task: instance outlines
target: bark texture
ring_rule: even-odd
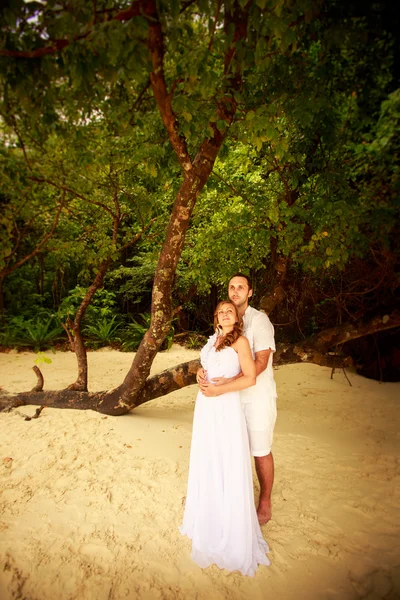
[[[287,273],[288,259],[281,256],[276,258],[274,266],[275,276],[272,290],[260,299],[260,308],[269,315],[275,308],[278,305],[285,299],[285,292],[284,285]]]
[[[35,373],[37,377],[37,383],[31,391],[34,392],[39,392],[43,390],[44,383],[44,379],[39,367],[36,366],[32,367],[32,368]]]
[[[97,274],[92,284],[88,289],[78,309],[73,322],[69,321],[67,325],[63,325],[69,339],[72,351],[76,354],[78,366],[78,375],[76,381],[68,386],[68,390],[87,392],[88,372],[87,354],[86,349],[82,335],[81,328],[82,320],[91,301],[96,292],[103,284],[104,277],[111,262],[111,258],[102,262],[100,266]]]
[[[367,321],[360,321],[356,323],[346,323],[320,332],[309,338],[303,343],[303,347],[308,348],[314,348],[321,352],[325,352],[334,346],[342,344],[348,341],[362,337],[376,332],[394,328],[400,326],[400,310],[397,309],[387,314],[376,316]]]

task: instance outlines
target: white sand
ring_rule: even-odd
[[[122,599],[271,600],[395,600],[400,598],[400,516],[398,456],[400,384],[381,384],[350,373],[351,388],[340,370],[331,381],[329,369],[310,365],[292,365],[276,369],[279,413],[274,446],[276,477],[273,495],[273,520],[262,529],[270,547],[271,567],[260,567],[254,579],[224,572],[213,566],[203,571],[190,560],[190,541],[179,534],[187,477],[195,385],[148,404],[123,417],[106,417],[97,413],[45,408],[38,419],[25,422],[23,415],[33,415],[36,407],[28,406],[0,415],[0,600],[118,600]],[[109,350],[89,354],[90,390],[107,389],[121,382],[133,355]],[[1,387],[11,392],[29,390],[37,381],[31,369],[35,355],[28,353],[0,354]],[[76,378],[75,357],[69,353],[48,354],[53,362],[42,366],[46,389],[63,388]],[[170,352],[157,355],[154,372],[199,355],[175,345]]]

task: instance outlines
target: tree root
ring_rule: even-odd
[[[26,416],[24,420],[27,421],[29,421],[33,419],[37,419],[40,415],[42,411],[45,407],[44,405],[43,405],[36,409],[35,413],[32,417]]]
[[[43,391],[44,381],[43,375],[42,374],[38,366],[34,365],[32,368],[35,373],[37,377],[38,381],[36,385],[31,391],[34,392],[39,392]]]

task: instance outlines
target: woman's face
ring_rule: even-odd
[[[217,314],[218,324],[224,327],[232,326],[233,327],[237,319],[236,310],[233,304],[227,303],[223,303],[218,309]]]

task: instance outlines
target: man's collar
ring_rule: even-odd
[[[243,314],[243,319],[246,314],[247,313],[251,312],[251,307],[252,306],[248,305],[244,313]]]

